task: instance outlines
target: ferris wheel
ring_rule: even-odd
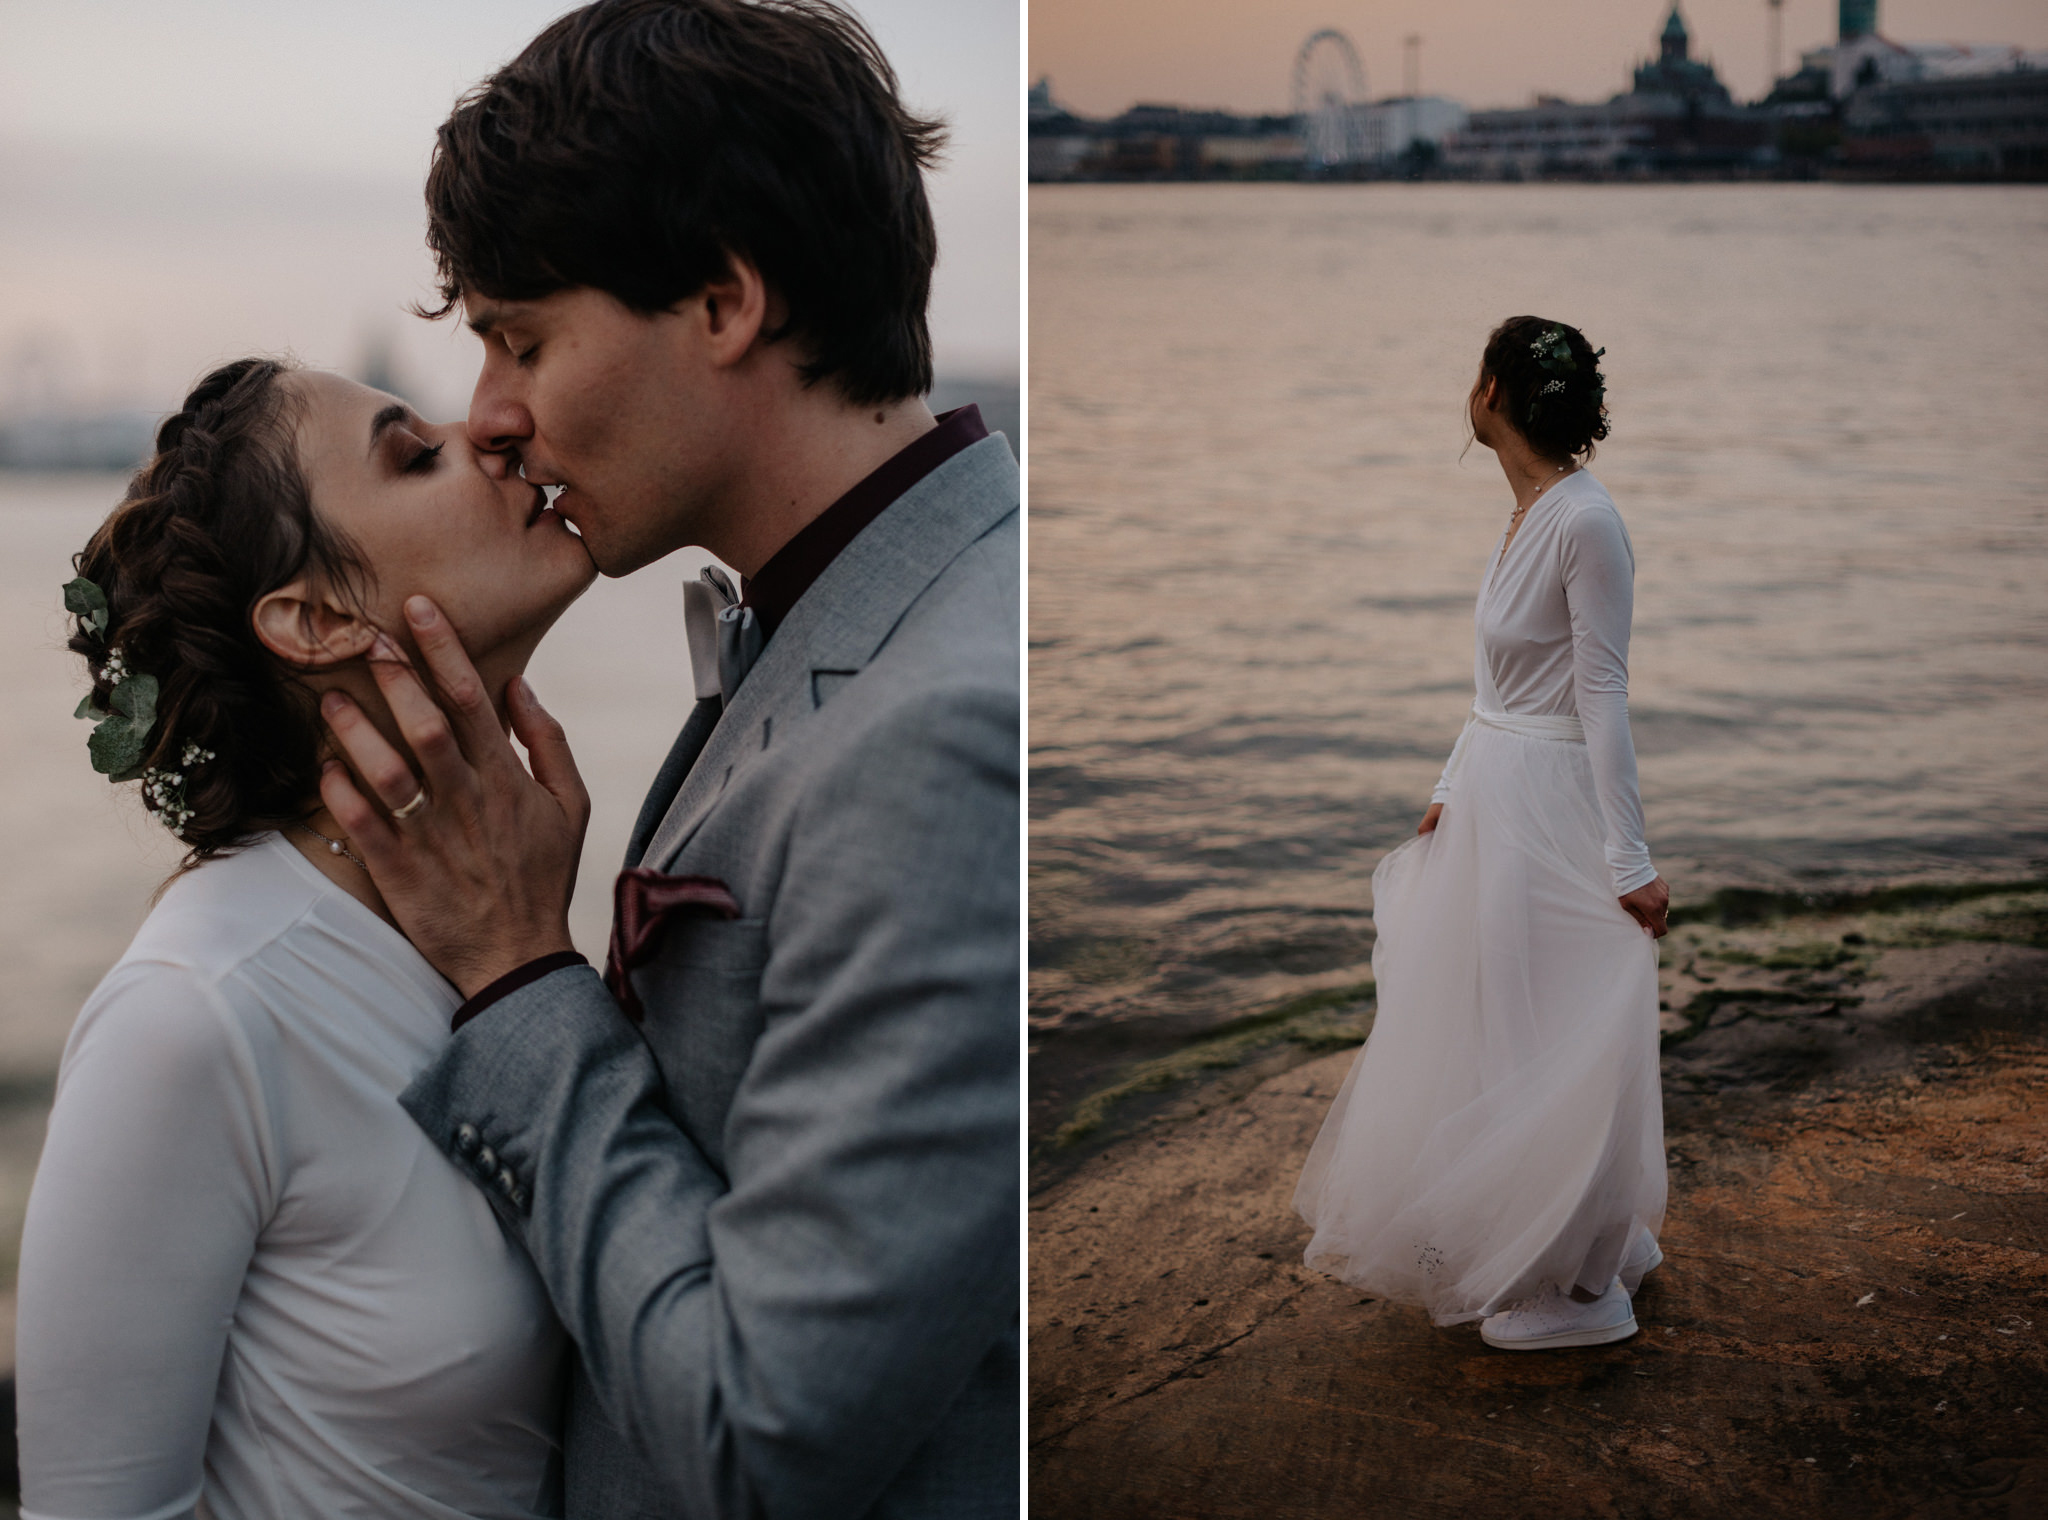
[[[1292,74],[1292,109],[1304,140],[1308,165],[1313,171],[1364,160],[1365,154],[1363,118],[1366,90],[1363,66],[1351,41],[1342,31],[1326,28],[1310,34],[1297,53]]]

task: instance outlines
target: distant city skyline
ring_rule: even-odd
[[[1627,89],[1632,66],[1653,53],[1670,0],[1559,0],[1541,9],[1504,0],[1124,0],[1032,0],[1028,57],[1031,76],[1049,76],[1056,101],[1086,115],[1109,116],[1142,101],[1255,113],[1287,111],[1289,70],[1301,41],[1322,26],[1345,30],[1363,58],[1369,98],[1397,95],[1403,91],[1402,38],[1421,35],[1421,91],[1449,96],[1477,109],[1528,104],[1537,93],[1597,101]],[[2048,48],[2048,5],[2039,0],[1879,0],[1879,30],[1898,40],[2013,44]],[[1768,7],[1764,0],[1681,0],[1696,57],[1708,59],[1738,99],[1756,98],[1767,89]],[[1782,69],[1795,68],[1799,53],[1835,39],[1838,0],[1784,0]]]

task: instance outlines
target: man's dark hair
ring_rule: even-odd
[[[440,131],[427,183],[428,242],[437,259],[443,316],[470,294],[502,300],[534,299],[576,285],[600,288],[643,315],[669,309],[727,271],[729,254],[747,259],[786,305],[787,320],[766,336],[799,344],[806,384],[830,378],[857,404],[922,395],[933,383],[926,310],[937,242],[921,176],[943,145],[943,125],[911,114],[898,98],[895,74],[861,22],[825,0],[598,0],[553,22],[509,64],[464,96]]]

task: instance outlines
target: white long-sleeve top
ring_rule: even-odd
[[[82,1011],[63,1055],[54,1108],[28,1211],[19,1274],[18,1385],[23,1516],[39,1520],[285,1520],[286,1516],[525,1517],[539,1514],[556,1439],[565,1341],[529,1260],[501,1228],[484,1198],[398,1106],[396,1096],[447,1040],[457,996],[407,941],[275,836],[176,879]]]
[[[1583,468],[1552,484],[1533,502],[1511,544],[1496,543],[1476,602],[1475,708],[1482,712],[1577,717],[1583,727],[1605,831],[1604,849],[1617,897],[1651,882],[1657,874],[1646,846],[1635,756],[1627,713],[1628,653],[1633,607],[1633,551],[1622,519],[1604,486]],[[1446,803],[1452,797],[1462,734],[1431,800]]]

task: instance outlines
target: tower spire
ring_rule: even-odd
[[[1660,37],[1660,58],[1664,61],[1685,61],[1689,50],[1689,36],[1678,5],[1677,0],[1673,0],[1671,11]]]

